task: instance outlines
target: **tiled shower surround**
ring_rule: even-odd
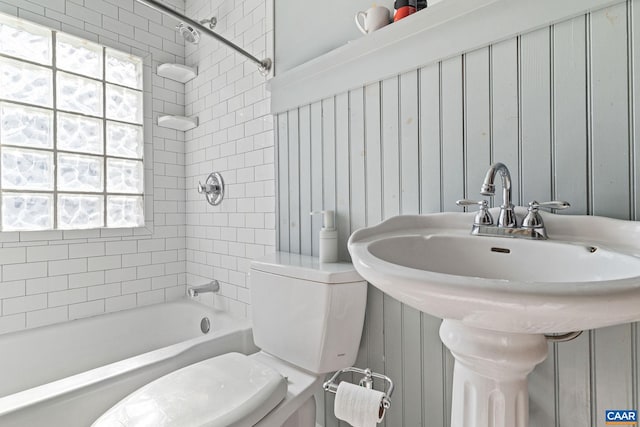
[[[266,78],[259,73],[255,64],[210,38],[202,37],[199,45],[186,44],[186,64],[199,67],[198,77],[186,84],[186,115],[199,115],[200,125],[195,129],[185,133],[186,195],[186,239],[187,283],[201,283],[216,277],[221,282],[221,296],[215,296],[214,305],[242,316],[250,314],[247,310],[250,300],[247,276],[250,260],[275,250],[275,200],[273,124],[266,87]],[[219,22],[214,30],[259,58],[272,57],[272,3],[261,0],[186,0],[186,16],[204,19],[216,16]],[[204,181],[210,172],[221,172],[227,185],[224,203],[216,207],[208,205],[196,190],[198,181]],[[211,302],[211,294],[202,296]]]
[[[249,295],[247,277],[250,259],[275,250],[275,202],[273,129],[265,78],[257,72],[255,65],[205,35],[198,46],[186,44],[174,29],[176,22],[133,0],[0,0],[0,11],[143,58],[145,86],[145,207],[146,227],[142,229],[118,229],[0,233],[0,333],[48,324],[183,297],[186,284],[199,285],[215,278],[221,282],[221,295],[202,295],[202,301],[243,316],[248,314]],[[272,12],[270,3],[259,0],[233,1],[171,0],[166,2],[187,15],[199,19],[216,16],[219,21],[215,30],[258,57],[272,56]],[[221,172],[227,185],[225,201],[218,207],[209,206],[196,191],[197,184],[214,171]],[[198,66],[199,76],[185,85],[155,75],[156,65],[169,62]],[[192,131],[179,132],[155,125],[159,113],[198,116],[200,125]]]
[[[158,114],[184,114],[184,85],[155,75],[157,64],[165,62],[184,63],[184,43],[173,29],[174,23],[158,13],[132,0],[0,0],[0,11],[143,58],[144,62],[145,140],[145,228],[99,229],[81,231],[0,232],[0,332],[6,332],[164,301],[180,297],[185,294],[185,236],[184,133],[158,127],[154,124]],[[184,3],[180,0],[170,0],[170,4],[183,11]]]

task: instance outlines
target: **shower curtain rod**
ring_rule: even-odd
[[[245,50],[198,22],[178,12],[155,0],[135,0],[140,3],[144,4],[164,14],[172,17],[180,21],[188,24],[192,27],[203,33],[207,34],[241,54],[258,65],[259,70],[263,75],[267,75],[271,69],[272,65],[271,59],[267,58],[260,60]]]

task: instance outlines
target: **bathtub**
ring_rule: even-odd
[[[230,351],[236,351],[249,354],[255,351],[249,321],[236,319],[187,299],[174,302],[139,308],[8,334],[0,335],[0,427],[87,427],[105,411],[129,393],[154,379],[184,366]],[[209,333],[202,333],[201,323],[203,318],[208,318],[211,324]]]

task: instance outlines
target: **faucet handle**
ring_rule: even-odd
[[[522,222],[522,228],[540,228],[544,227],[544,224],[542,218],[538,213],[539,208],[556,209],[565,209],[571,206],[567,201],[552,201],[544,202],[540,203],[535,200],[531,202],[530,201],[527,215],[525,217]]]
[[[460,199],[462,200],[457,200],[456,203],[459,206],[467,206],[478,205],[482,208],[484,208],[488,207],[488,203],[487,200],[478,200],[464,199]]]
[[[536,210],[540,208],[554,209],[558,209],[560,210],[568,208],[571,206],[569,202],[563,201],[557,201],[559,200],[554,201],[542,202],[540,203],[535,200],[529,203],[529,211]]]
[[[466,206],[479,205],[480,207],[479,211],[475,214],[473,225],[493,225],[493,218],[491,214],[488,209],[488,204],[487,200],[478,200],[462,199],[455,202],[459,206]]]

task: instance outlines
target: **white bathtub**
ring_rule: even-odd
[[[144,307],[0,336],[0,427],[87,427],[100,415],[127,394],[156,378],[184,366],[230,351],[236,351],[248,354],[258,350],[253,343],[249,322],[237,319],[194,302],[185,300]],[[205,316],[211,320],[211,330],[205,335],[201,330],[201,321]]]

